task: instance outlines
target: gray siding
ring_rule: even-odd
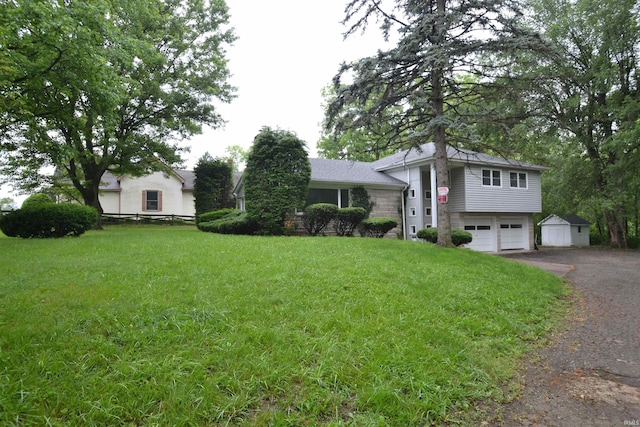
[[[542,212],[541,195],[540,172],[530,170],[524,171],[511,168],[483,167],[476,165],[471,165],[462,169],[464,178],[464,183],[463,187],[465,192],[462,203],[456,198],[452,210],[463,212],[500,212],[521,213]],[[501,171],[501,187],[482,186],[482,168]],[[509,172],[527,172],[527,188],[510,188]],[[455,188],[461,185],[457,181]]]
[[[450,170],[450,183],[451,187],[448,202],[450,205],[450,212],[461,212],[465,211],[465,200],[467,192],[465,186],[465,168],[463,167],[455,168]]]

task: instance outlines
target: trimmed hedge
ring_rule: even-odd
[[[333,228],[338,236],[352,236],[355,229],[364,219],[367,214],[366,210],[361,207],[347,207],[347,208],[339,208],[334,218]]]
[[[392,218],[380,217],[375,218],[369,218],[362,221],[361,223],[366,234],[372,237],[378,238],[382,238],[389,231],[397,226],[398,224],[396,220]]]
[[[35,193],[30,196],[24,200],[21,207],[22,209],[42,206],[45,205],[53,205],[54,201],[49,195],[42,193]]]
[[[225,208],[204,213],[196,217],[196,224],[203,222],[211,222],[225,217],[238,211],[235,209],[229,208]]]
[[[14,211],[0,217],[0,228],[4,234],[11,237],[34,238],[56,238],[68,236],[79,236],[96,225],[99,217],[98,212],[92,207],[67,203],[61,204],[48,204],[34,205]]]
[[[456,246],[469,243],[472,241],[472,234],[466,231],[458,229],[452,229],[452,243]],[[437,243],[438,232],[438,228],[432,227],[434,228],[427,228],[419,230],[417,234],[417,237],[425,240],[432,243]]]
[[[319,203],[307,206],[304,210],[302,221],[303,226],[310,236],[316,236],[322,232],[336,215],[338,211],[338,206],[330,203]]]
[[[259,226],[255,219],[251,218],[246,211],[233,210],[229,214],[221,218],[211,221],[198,223],[197,228],[204,232],[210,232],[222,234],[251,235],[255,234],[259,230]]]

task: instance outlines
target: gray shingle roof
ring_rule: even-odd
[[[355,185],[362,184],[403,187],[407,184],[384,173],[374,170],[373,163],[314,158],[310,158],[311,170],[311,182],[318,182]]]
[[[589,225],[592,224],[585,219],[577,215],[573,214],[568,214],[566,215],[558,215],[562,218],[568,222],[572,225]]]
[[[459,161],[469,163],[486,164],[500,166],[514,167],[538,170],[543,170],[547,169],[546,167],[490,155],[469,150],[449,147],[447,149],[448,158],[453,161]],[[420,146],[420,150],[413,148],[381,159],[373,163],[375,170],[384,170],[407,164],[427,160],[435,159],[435,144],[431,142]]]

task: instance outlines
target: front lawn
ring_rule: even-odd
[[[503,399],[501,387],[515,372],[521,355],[552,326],[552,314],[564,290],[560,280],[547,273],[506,259],[461,249],[442,249],[430,244],[387,239],[262,237],[232,236],[198,232],[194,227],[124,226],[89,232],[81,237],[52,240],[0,239],[0,425],[299,425],[418,426],[453,420],[481,399]]]

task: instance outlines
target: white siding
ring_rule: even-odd
[[[120,192],[116,191],[110,191],[108,192],[102,192],[99,197],[99,200],[102,207],[104,213],[112,213],[116,214],[120,213],[119,198],[120,200]]]
[[[542,245],[547,246],[571,246],[571,239],[570,226],[567,224],[545,224],[541,226],[542,241]]]

